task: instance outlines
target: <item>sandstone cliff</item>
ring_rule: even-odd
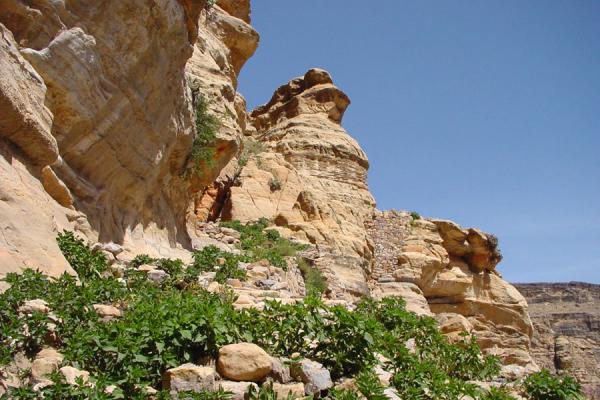
[[[547,283],[515,284],[515,286],[527,299],[535,330],[532,343],[532,355],[539,365],[555,372],[568,374],[577,377],[583,385],[586,394],[593,400],[600,399],[600,372],[597,368],[600,364],[600,285],[573,282],[569,283]]]
[[[532,329],[524,298],[497,273],[496,266],[500,259],[495,238],[476,229],[464,229],[447,220],[413,220],[407,213],[379,212],[367,185],[368,157],[340,124],[350,101],[325,70],[313,69],[277,89],[269,102],[248,114],[243,97],[237,91],[237,75],[258,44],[259,36],[250,24],[250,1],[220,0],[211,8],[202,0],[109,0],[96,5],[82,0],[55,2],[0,0],[0,168],[0,275],[30,266],[54,275],[72,271],[56,245],[55,236],[63,229],[73,230],[90,241],[119,244],[119,261],[127,261],[134,254],[190,259],[190,250],[212,243],[228,247],[206,234],[204,222],[235,219],[245,221],[268,218],[283,235],[311,244],[315,250],[305,257],[323,273],[329,284],[328,299],[352,301],[364,295],[405,297],[410,311],[436,315],[445,333],[454,338],[463,330],[474,332],[485,351],[499,355],[505,363],[533,367],[528,351]],[[184,178],[194,137],[194,103],[201,96],[220,121],[212,158],[202,165],[202,175]]]
[[[239,69],[256,48],[258,36],[249,25],[249,3],[242,2],[234,7],[230,1],[222,1],[207,12],[205,2],[200,0],[136,1],[111,1],[95,4],[85,1],[53,2],[2,0],[0,4],[0,63],[3,73],[0,79],[0,135],[2,139],[0,217],[3,234],[0,240],[1,274],[30,266],[54,275],[70,269],[55,244],[56,233],[63,229],[76,230],[91,240],[124,244],[126,252],[184,256],[192,241],[187,223],[191,195],[213,180],[236,152],[245,111],[237,115],[244,102],[234,92]],[[213,100],[210,106],[221,114],[228,110],[234,116],[225,121],[219,135],[213,169],[207,169],[201,179],[184,180],[181,174],[187,163],[194,132],[191,85]]]

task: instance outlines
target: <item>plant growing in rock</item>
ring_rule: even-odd
[[[296,244],[287,239],[282,237],[276,230],[270,229],[266,229],[270,223],[267,219],[263,218],[256,222],[243,224],[238,221],[232,221],[222,222],[221,226],[228,227],[236,230],[241,233],[240,242],[240,248],[249,256],[252,261],[257,261],[263,259],[267,259],[271,264],[280,268],[287,269],[287,264],[285,258],[293,256],[299,251],[303,250],[307,247],[300,244]]]
[[[202,95],[198,95],[196,99],[195,118],[195,135],[193,141],[191,150],[188,156],[187,165],[184,176],[188,178],[201,176],[203,168],[212,166],[215,153],[216,135],[221,125],[220,120],[208,111],[208,101]]]
[[[298,260],[298,267],[302,274],[305,283],[306,295],[309,296],[313,296],[319,298],[328,290],[328,285],[326,280],[320,271],[316,268],[310,265],[303,257]]]
[[[282,186],[281,182],[279,179],[275,178],[271,178],[268,183],[269,185],[269,187],[272,192],[276,191],[281,190]]]

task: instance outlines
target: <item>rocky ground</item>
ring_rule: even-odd
[[[600,399],[600,319],[600,285],[575,282],[569,283],[545,283],[515,284],[516,288],[524,295],[528,302],[530,315],[534,324],[534,334],[532,342],[532,356],[540,366],[556,372],[569,374],[578,378],[583,385],[586,393],[590,399]]]

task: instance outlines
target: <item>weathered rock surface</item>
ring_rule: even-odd
[[[166,371],[163,377],[163,388],[172,392],[199,391],[215,389],[215,381],[217,377],[215,369],[212,367],[205,367],[189,363]]]
[[[328,72],[313,68],[302,77],[294,79],[276,91],[269,103],[252,111],[251,121],[257,132],[253,137],[260,143],[262,151],[249,159],[239,175],[237,184],[232,187],[222,213],[222,218],[249,221],[264,217],[274,220],[284,234],[312,243],[319,248],[317,267],[328,277],[333,296],[365,294],[369,291],[364,277],[370,263],[371,253],[364,225],[375,205],[366,183],[368,164],[366,155],[340,125],[343,114],[350,102],[347,96],[334,85]]]
[[[250,343],[238,343],[225,346],[219,349],[219,353],[217,363],[217,367],[219,374],[226,378],[237,381],[249,381],[256,382],[261,380],[268,375],[272,368],[272,364],[270,356],[262,349],[257,345]]]
[[[576,377],[582,384],[586,395],[593,400],[600,400],[600,285],[589,284],[577,282],[569,283],[547,283],[515,284],[516,288],[522,293],[529,303],[529,310],[534,326],[534,333],[532,343],[532,356],[539,365],[554,372],[565,373]]]
[[[245,124],[245,103],[235,90],[237,75],[245,61],[256,49],[259,37],[249,24],[249,1],[221,1],[207,12],[204,0],[136,0],[132,2],[113,0],[92,6],[86,1],[54,2],[23,2],[16,0],[1,0],[0,5],[0,65],[3,72],[0,82],[0,181],[0,217],[3,234],[0,240],[0,275],[32,266],[54,275],[71,270],[57,248],[54,237],[63,229],[77,230],[89,240],[123,244],[127,254],[147,253],[154,256],[182,257],[183,249],[190,249],[194,215],[188,213],[193,194],[215,179],[235,153]],[[219,133],[213,170],[207,168],[201,179],[183,180],[182,173],[186,166],[194,132],[191,87],[212,101],[211,108],[220,115],[231,115]]]
[[[303,382],[305,386],[304,388],[307,395],[313,395],[333,387],[333,383],[329,371],[323,367],[320,363],[305,359],[293,364],[290,367],[291,376],[296,380]]]
[[[374,213],[369,230],[374,246],[374,266],[371,284],[374,293],[394,294],[393,286],[399,283],[416,285],[421,292],[414,290],[407,296],[404,289],[398,290],[398,295],[406,299],[409,309],[414,308],[427,312],[426,303],[431,312],[438,315],[442,330],[456,340],[463,329],[476,335],[480,345],[486,353],[498,355],[505,364],[533,365],[529,352],[532,324],[527,311],[527,303],[521,294],[511,285],[502,279],[495,268],[501,257],[497,248],[497,240],[492,236],[474,229],[464,229],[450,221],[414,219],[406,212],[387,211]],[[389,275],[397,282],[388,283]]]

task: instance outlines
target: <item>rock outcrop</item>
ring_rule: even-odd
[[[497,248],[497,238],[475,229],[464,229],[452,221],[419,219],[406,212],[387,211],[375,212],[369,231],[374,244],[374,265],[371,284],[375,296],[397,295],[406,299],[409,309],[423,314],[434,313],[443,331],[451,337],[458,337],[459,332],[466,331],[475,334],[479,344],[487,353],[499,356],[505,364],[514,364],[536,368],[529,354],[530,340],[533,330],[525,299],[514,287],[502,279],[495,266],[502,258]]]
[[[3,73],[0,79],[0,222],[3,234],[0,238],[0,276],[30,266],[55,275],[65,271],[73,273],[58,249],[54,237],[63,229],[76,230],[90,241],[123,243],[126,253],[184,257],[184,249],[191,249],[194,217],[189,211],[192,195],[214,180],[233,156],[238,146],[245,118],[244,102],[235,92],[237,73],[258,44],[258,35],[249,25],[249,1],[222,1],[208,10],[205,0],[138,0],[126,2],[115,0],[93,5],[85,1],[53,2],[23,2],[19,0],[0,0],[0,63]],[[217,99],[211,105],[215,112],[233,115],[219,132],[214,159],[199,179],[183,179],[182,172],[187,165],[194,132],[192,90],[200,91],[204,97]]]
[[[600,285],[575,282],[569,283],[545,283],[515,284],[516,288],[521,292],[528,301],[530,314],[534,324],[534,334],[532,344],[532,356],[539,365],[553,372],[568,374],[577,378],[582,384],[586,395],[593,400],[600,399],[600,372],[598,368],[600,364]]]
[[[371,252],[364,224],[374,208],[374,201],[366,183],[368,164],[367,157],[356,142],[340,125],[343,114],[350,102],[347,96],[334,85],[328,72],[313,68],[302,77],[294,79],[277,90],[270,101],[251,113],[251,122],[257,131],[252,136],[258,149],[239,173],[223,205],[221,218],[248,221],[263,217],[273,220],[283,233],[315,245],[318,249],[317,267],[328,277],[334,296],[345,297],[369,293],[365,277],[371,260]]]

